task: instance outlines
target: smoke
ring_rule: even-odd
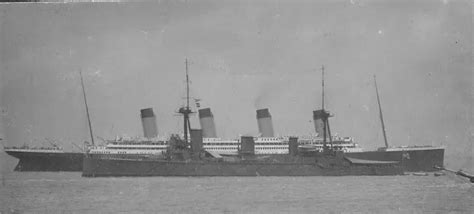
[[[257,91],[256,97],[254,99],[254,107],[257,109],[265,108],[269,108],[273,105],[275,105],[280,102],[281,102],[281,98],[283,94],[286,91],[288,91],[288,86],[281,81],[274,78],[270,78],[268,79],[273,79],[273,81],[262,81],[257,83],[256,85],[257,89],[254,91]]]

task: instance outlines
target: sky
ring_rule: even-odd
[[[472,13],[470,1],[430,1],[426,0],[406,1],[232,1],[201,0],[197,1],[169,1],[130,3],[30,4],[0,4],[0,104],[1,118],[0,135],[4,146],[32,145],[37,146],[50,146],[45,139],[53,139],[67,150],[77,150],[71,142],[79,144],[90,139],[80,83],[79,72],[83,73],[94,134],[97,141],[122,136],[142,136],[139,109],[152,107],[156,114],[159,133],[164,135],[181,131],[182,120],[175,111],[185,103],[185,59],[189,60],[190,91],[192,98],[201,99],[201,107],[210,107],[214,115],[218,136],[225,138],[234,138],[241,134],[257,134],[256,109],[268,107],[273,119],[275,133],[282,135],[313,135],[312,111],[321,107],[321,66],[325,66],[325,108],[335,115],[330,120],[332,132],[342,136],[352,136],[363,148],[373,149],[384,145],[378,112],[373,76],[377,77],[389,144],[394,146],[409,145],[421,145],[446,146],[445,162],[448,167],[474,169],[472,144],[473,136]],[[15,160],[2,153],[2,167],[8,171],[14,168]],[[191,119],[192,128],[200,128],[195,114]]]

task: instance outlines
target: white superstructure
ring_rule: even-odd
[[[333,146],[335,150],[340,150],[346,153],[357,152],[363,152],[362,148],[360,148],[358,144],[354,142],[353,138],[349,137],[345,137],[333,136],[332,139],[332,146]],[[304,148],[307,150],[313,150],[322,151],[323,149],[323,139],[322,137],[314,136],[301,136],[303,137],[299,137],[298,142],[300,148]],[[327,146],[331,148],[331,143],[327,142]]]
[[[288,137],[254,137],[255,147],[255,154],[288,154]],[[233,139],[229,140],[218,138],[203,138],[203,148],[210,151],[215,152],[219,154],[226,154],[230,155],[234,154],[238,154],[238,150],[240,147],[240,139]]]
[[[167,149],[168,145],[166,138],[162,137],[158,137],[149,139],[145,138],[134,138],[121,137],[106,142],[108,143],[104,146],[92,146],[88,148],[88,153],[91,154],[121,155],[157,155],[162,154]]]
[[[164,137],[159,137],[150,139],[142,138],[125,138],[121,137],[107,142],[106,146],[97,146],[89,147],[88,154],[104,154],[113,156],[130,155],[162,155],[168,149],[168,140]],[[287,154],[289,137],[254,137],[255,147],[255,154]],[[240,139],[205,138],[203,138],[203,149],[222,155],[237,155],[240,148]],[[355,143],[354,143],[352,138],[347,138],[333,137],[333,143],[334,149],[346,152],[360,152],[363,150]],[[309,136],[307,137],[301,137],[298,139],[299,147],[305,149],[322,151],[323,145],[322,138],[314,136]]]

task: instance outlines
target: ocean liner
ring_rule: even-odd
[[[242,136],[240,142],[237,156],[223,157],[216,153],[210,152],[203,148],[203,132],[199,129],[192,129],[189,118],[192,111],[189,105],[189,90],[188,65],[186,59],[186,83],[187,101],[185,106],[179,109],[179,113],[183,115],[183,122],[184,138],[182,139],[178,136],[171,136],[167,150],[163,155],[156,158],[103,158],[87,154],[84,158],[83,171],[82,175],[86,177],[111,176],[331,176],[354,175],[399,175],[404,173],[397,161],[377,161],[363,160],[346,157],[342,151],[337,151],[327,145],[326,129],[330,135],[328,118],[329,114],[323,108],[319,111],[324,131],[323,138],[323,152],[315,151],[303,151],[298,148],[297,138],[289,137],[288,154],[282,154],[262,156],[255,155],[255,142],[253,136]],[[332,143],[331,136],[328,143]],[[190,132],[190,143],[188,136]]]

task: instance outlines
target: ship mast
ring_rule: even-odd
[[[93,134],[91,122],[90,117],[89,111],[87,103],[86,95],[83,80],[82,73],[81,69],[79,72],[81,80],[81,84],[82,88],[84,101],[85,105],[86,113],[87,116],[89,129],[91,140],[92,145],[95,145]]]
[[[326,137],[327,129],[326,131],[327,118],[323,116],[322,121],[323,119],[323,145],[324,149],[327,149],[327,144]],[[324,105],[324,64],[321,68],[322,76],[322,110],[323,114],[325,114]]]
[[[385,127],[383,117],[381,105],[379,96],[377,84],[376,80],[376,76],[374,74],[374,81],[376,92],[378,104],[379,110],[379,115],[381,123],[384,139],[385,147],[388,148],[388,142],[387,140]]]
[[[324,110],[324,99],[325,101],[324,94],[324,66],[323,64],[321,68],[322,74],[322,110]]]
[[[188,66],[188,62],[187,57],[185,61],[186,73],[186,106],[179,109],[179,114],[180,112],[183,116],[184,121],[183,125],[184,131],[184,136],[186,144],[188,144],[188,129],[190,130],[191,128],[189,119],[189,115],[193,112],[190,110],[189,103],[189,85]]]
[[[328,118],[329,118],[330,114],[325,111],[325,107],[324,103],[325,99],[324,92],[324,64],[321,68],[322,74],[322,114],[323,114],[321,119],[323,120],[323,146],[326,151],[327,147],[327,135],[329,135],[329,141],[331,145],[331,151],[333,148],[332,139],[330,129]]]
[[[186,103],[186,108],[189,109],[189,82],[188,67],[188,62],[186,57],[185,61],[186,71],[186,99],[187,105]]]

